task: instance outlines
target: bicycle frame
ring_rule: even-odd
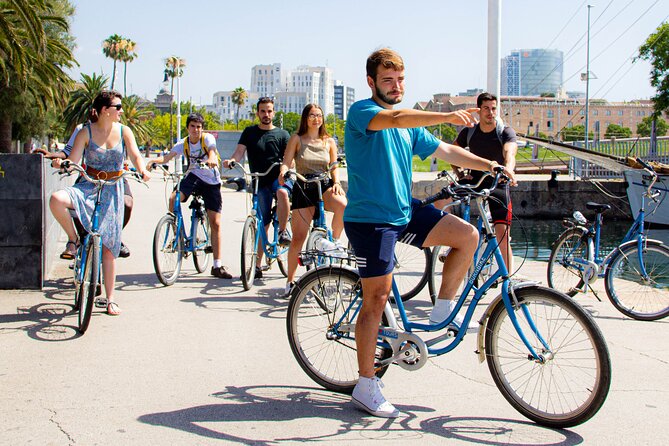
[[[276,259],[288,251],[288,247],[281,247],[277,242],[279,234],[279,230],[278,217],[276,211],[272,212],[273,236],[274,242],[270,242],[268,237],[260,208],[258,196],[259,181],[257,177],[262,176],[251,174],[252,177],[256,176],[253,180],[253,190],[251,215],[255,218],[256,224],[256,233],[254,243],[254,251],[257,252],[259,242],[262,241],[262,246],[264,254],[271,259]],[[271,170],[272,166],[268,171]]]
[[[399,297],[397,286],[393,279],[392,290],[395,304],[402,322],[401,329],[389,299],[384,310],[388,323],[388,328],[410,333],[414,331],[437,332],[441,331],[449,325],[460,311],[470,292],[474,291],[471,302],[463,318],[463,326],[467,327],[480,300],[498,279],[502,278],[501,298],[517,333],[533,359],[540,362],[544,362],[544,356],[538,354],[531,345],[519,324],[515,310],[520,307],[509,290],[510,285],[509,274],[497,243],[491,243],[495,239],[494,230],[488,219],[481,219],[486,230],[487,247],[476,264],[474,272],[469,278],[458,300],[454,310],[447,319],[436,325],[413,322],[409,320],[403,302]],[[453,338],[449,336],[434,339],[426,344],[428,354],[438,356],[449,352],[457,347],[465,336],[467,330],[459,330]],[[340,326],[346,329],[343,321],[355,318],[362,304],[359,292],[340,318],[333,326],[338,335],[350,337],[347,333],[337,331]],[[477,289],[474,284],[481,271],[489,259],[494,256],[498,269]],[[523,308],[523,315],[547,352],[551,351],[550,347],[537,331],[531,316],[527,310]],[[386,332],[381,328],[379,332],[380,337],[388,337],[392,338],[398,336],[393,332]],[[446,339],[452,339],[448,344],[439,349],[432,346]],[[483,214],[482,200],[478,197],[476,201],[478,211]],[[379,345],[386,347],[391,347],[384,341],[379,341]],[[395,359],[390,357],[387,361],[391,362]],[[353,315],[349,317],[351,310]]]
[[[176,231],[184,241],[184,252],[193,252],[209,245],[209,239],[205,240],[204,243],[198,244],[193,243],[197,240],[196,229],[196,224],[198,217],[198,211],[201,207],[201,198],[197,196],[193,196],[190,206],[192,210],[191,215],[191,222],[189,235],[186,234],[185,223],[180,201],[175,198],[175,202],[173,212],[177,220],[177,227]],[[178,238],[175,238],[173,246],[175,250]],[[197,207],[192,206],[195,202],[199,203]],[[209,218],[208,217],[205,209],[205,218]],[[167,233],[165,237],[169,236]],[[167,239],[163,242],[166,243]]]

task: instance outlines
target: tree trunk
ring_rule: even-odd
[[[123,96],[125,97],[127,96],[126,83],[127,66],[127,62],[124,62],[124,76],[123,81],[124,87]]]
[[[0,153],[14,153],[12,142],[12,120],[10,116],[6,115],[0,115]]]
[[[171,80],[170,97],[171,101],[170,106],[170,137],[168,147],[171,149],[173,146],[173,140],[174,142],[173,133],[173,95],[174,77],[172,77]]]
[[[113,90],[114,88],[115,81],[116,75],[116,59],[113,59],[113,69],[111,85],[110,89]]]

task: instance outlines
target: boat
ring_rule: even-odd
[[[658,174],[658,179],[652,189],[653,193],[658,192],[660,193],[656,201],[646,198],[646,213],[645,218],[646,222],[669,227],[669,175],[663,174]],[[627,183],[627,193],[628,199],[633,216],[637,215],[641,205],[642,194],[646,191],[651,180],[651,176],[645,170],[639,169],[633,169],[622,172]]]

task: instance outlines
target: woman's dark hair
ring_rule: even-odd
[[[114,98],[122,99],[123,96],[118,91],[112,90],[102,90],[96,97],[93,102],[92,107],[92,111],[97,112],[98,117],[103,107],[110,107]]]
[[[320,106],[316,104],[310,103],[305,106],[301,115],[300,125],[296,135],[301,136],[306,134],[308,130],[308,122],[309,116],[313,109],[317,109],[323,116],[322,123],[319,129],[319,138],[324,140],[330,136],[327,132],[325,124],[325,117],[322,110]]]
[[[188,115],[186,122],[186,127],[188,127],[191,122],[194,122],[199,123],[204,127],[205,120],[204,120],[203,116],[199,113],[192,113]]]

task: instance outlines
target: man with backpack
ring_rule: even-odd
[[[203,132],[204,119],[200,113],[193,113],[188,116],[186,120],[188,136],[176,144],[168,154],[151,160],[147,164],[147,169],[151,169],[156,164],[163,164],[167,163],[178,155],[184,155],[188,163],[187,173],[180,183],[179,189],[181,202],[186,201],[192,193],[196,193],[203,198],[211,229],[211,238],[214,261],[211,274],[216,277],[224,279],[231,279],[232,275],[222,263],[222,236],[222,208],[221,179],[219,169],[219,156],[214,136]],[[174,208],[176,196],[175,190],[170,197],[170,211]]]
[[[507,171],[513,173],[515,169],[515,159],[517,151],[516,135],[514,130],[509,126],[505,126],[497,114],[497,97],[489,93],[482,93],[477,97],[480,119],[479,123],[473,127],[463,129],[453,144],[464,148],[468,147],[472,153],[483,158],[493,160],[504,166]],[[512,253],[510,243],[510,229],[512,217],[512,204],[509,190],[509,186],[517,186],[516,180],[498,186],[491,194],[491,198],[488,202],[495,230],[497,241],[508,270],[512,273]],[[465,183],[477,184],[485,172],[473,170],[467,176],[460,168],[453,166],[459,178],[463,179]],[[493,181],[490,177],[485,179],[481,186],[483,188],[489,187]]]

